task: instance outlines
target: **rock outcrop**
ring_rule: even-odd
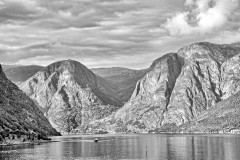
[[[47,119],[30,98],[24,93],[14,84],[9,80],[7,78],[2,69],[1,65],[0,64],[0,132],[13,132],[17,131],[23,133],[28,133],[34,131],[34,132],[43,136],[50,135],[60,135],[50,124]]]
[[[96,75],[79,62],[70,60],[67,60],[54,63],[48,66],[20,85],[21,89],[34,100],[53,126],[56,129],[61,132],[91,132],[91,128],[89,128],[89,123],[95,120],[103,118],[109,115],[114,111],[123,105],[118,96],[118,87],[112,84],[101,77]]]
[[[225,99],[239,91],[239,63],[240,46],[236,44],[234,45],[220,45],[208,43],[196,43],[181,49],[176,53],[167,54],[155,61],[146,75],[138,82],[131,98],[124,106],[124,107],[118,110],[114,117],[114,124],[116,127],[123,126],[123,131],[128,131],[143,132],[157,130],[167,128],[166,126],[178,126],[188,122],[202,114],[204,111],[209,109],[217,103]]]

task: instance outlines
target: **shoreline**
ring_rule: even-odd
[[[107,133],[103,134],[93,133],[84,133],[68,134],[62,134],[62,136],[68,136],[81,135],[85,136],[90,135],[92,136],[97,135],[117,135],[117,134],[122,135],[137,134],[135,135],[140,134],[153,134],[151,135],[158,134],[175,134],[184,135],[188,135],[193,134],[191,135],[202,134],[208,134],[225,135],[240,135],[240,133],[234,132],[149,132],[151,133],[145,132],[120,132],[118,133]]]
[[[27,146],[34,145],[38,145],[46,143],[58,142],[57,141],[45,140],[33,140],[35,141],[20,142],[19,141],[13,142],[7,142],[0,144],[0,147],[9,147],[14,146],[12,147],[16,146],[27,145]]]

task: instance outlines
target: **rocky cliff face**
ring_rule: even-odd
[[[59,134],[50,124],[47,119],[30,98],[24,93],[14,84],[9,80],[6,77],[2,70],[1,64],[0,66],[0,131],[7,132],[15,131],[17,130],[26,133],[30,131],[33,131],[40,134],[45,135],[59,135]]]
[[[209,43],[198,43],[183,48],[179,50],[178,55],[184,59],[184,65],[181,73],[177,80],[175,87],[171,96],[171,100],[166,114],[166,118],[164,123],[174,123],[178,125],[182,124],[201,114],[202,111],[207,109],[214,105],[218,102],[222,100],[222,94],[221,85],[222,79],[221,74],[225,74],[221,72],[222,64],[227,60],[235,55],[239,54],[239,49],[230,45],[217,45]]]
[[[204,111],[210,108],[217,103],[240,91],[238,87],[239,68],[238,70],[240,49],[239,45],[219,45],[208,43],[197,43],[180,49],[177,54],[176,53],[168,54],[157,60],[153,64],[150,68],[150,70],[137,84],[134,92],[128,103],[116,113],[115,118],[116,123],[114,124],[125,126],[124,130],[137,131],[149,131],[174,125],[178,126],[187,122],[200,115]]]
[[[48,66],[44,69],[40,71],[21,85],[20,84],[20,88],[35,101],[53,126],[59,131],[64,132],[90,132],[89,123],[95,120],[103,118],[109,115],[118,108],[123,105],[121,101],[118,97],[118,87],[114,86],[109,82],[102,78],[96,75],[79,62],[74,61],[70,60],[65,61],[57,62],[52,64]]]
[[[225,99],[239,92],[240,90],[240,56],[239,54],[231,58],[224,62],[221,68],[221,85],[220,85],[222,92],[222,99]]]
[[[181,72],[182,63],[182,59],[179,58],[176,53],[170,53],[154,61],[150,68],[148,73],[139,81],[137,82],[136,87],[131,98],[127,104],[116,113],[115,117],[117,121],[122,121],[123,124],[128,124],[128,129],[131,130],[141,131],[147,128],[152,130],[160,127],[162,122],[163,116],[167,109],[172,91],[174,87],[177,78]],[[120,123],[122,122],[117,122],[117,124]],[[115,127],[118,128],[118,126]]]

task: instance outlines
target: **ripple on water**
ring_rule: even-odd
[[[203,160],[207,159],[212,160],[239,160],[240,154],[240,136],[236,135],[229,136],[219,135],[214,136],[212,135],[150,135],[146,134],[147,135],[108,135],[102,136],[104,135],[85,136],[78,135],[73,136],[53,137],[52,139],[60,142],[56,142],[27,147],[13,148],[6,150],[0,151],[0,160],[73,160],[145,160],[143,159],[151,160]],[[99,143],[94,143],[95,138],[99,139]]]

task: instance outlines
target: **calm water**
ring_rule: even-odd
[[[122,159],[126,160],[135,159],[162,160],[235,160],[240,160],[240,135],[167,135],[163,134],[157,135],[143,134],[141,135],[80,135],[57,137],[52,137],[52,140],[59,141],[46,144],[37,145],[31,147],[23,146],[15,148],[1,149],[0,154],[0,159],[18,160],[33,159],[40,160],[44,159],[48,160],[72,160],[76,159],[83,160],[115,160]],[[100,139],[98,143],[92,142],[96,138]]]

